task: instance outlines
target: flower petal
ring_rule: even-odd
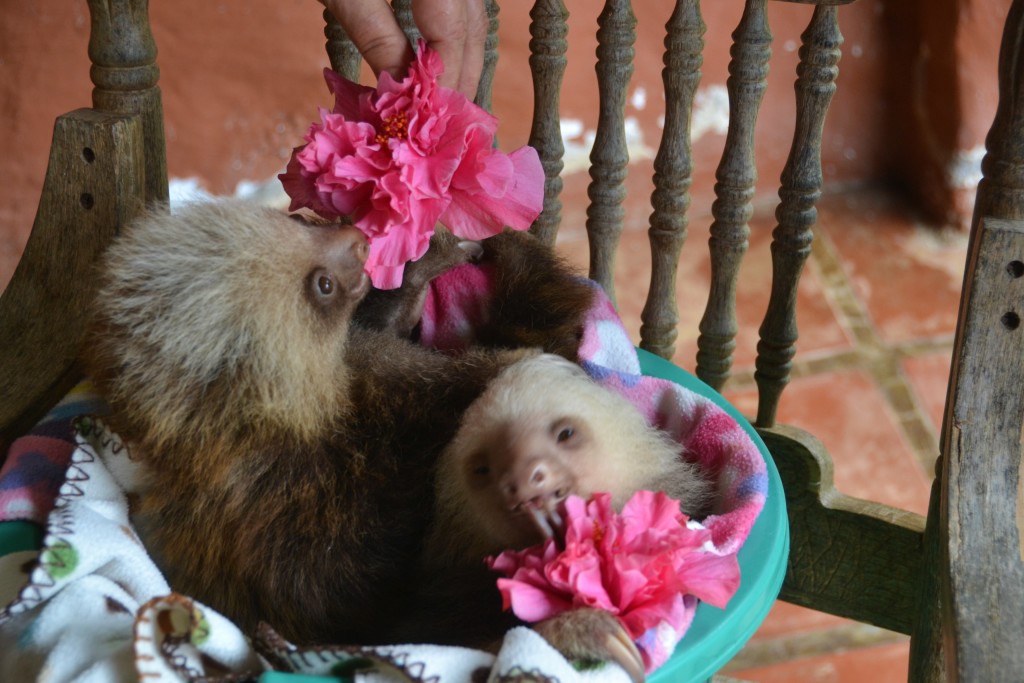
[[[710,552],[695,552],[690,554],[678,577],[688,593],[694,595],[701,600],[717,607],[724,609],[731,598],[735,593],[740,583],[740,570],[735,552],[720,556]]]
[[[350,81],[326,66],[323,73],[329,92],[335,95],[335,105],[333,112],[340,115],[350,121],[366,120],[367,110],[365,103],[369,102],[370,98],[374,92],[373,88]]]
[[[519,230],[527,229],[539,215],[543,207],[544,185],[544,174],[536,150],[530,147],[522,147],[507,156],[513,167],[513,174],[502,196],[491,196],[478,183],[472,189],[463,177],[463,185],[457,185],[453,178],[452,202],[440,220],[455,234],[466,239],[480,239],[497,234],[506,226]]]
[[[532,585],[512,579],[498,579],[497,584],[502,594],[506,610],[511,608],[512,612],[521,619],[527,622],[532,623],[543,620],[569,609],[571,604],[553,593]]]

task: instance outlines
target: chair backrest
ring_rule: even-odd
[[[989,141],[969,255],[940,465],[928,518],[842,495],[832,488],[831,461],[813,437],[775,423],[776,409],[788,378],[796,340],[796,287],[809,252],[822,178],[821,143],[825,115],[834,91],[842,40],[839,29],[840,1],[792,0],[808,7],[797,71],[796,108],[790,156],[782,176],[772,248],[774,279],[761,329],[755,375],[760,395],[756,421],[784,479],[793,542],[782,599],[912,635],[911,679],[1024,680],[1024,649],[1016,644],[1024,630],[1024,501],[1020,500],[1020,437],[1024,416],[1019,307],[1024,260],[1024,112],[1018,105],[1024,85],[1024,0],[1015,0],[1007,25],[1000,66],[1001,104]],[[94,109],[72,112],[58,120],[44,194],[28,248],[0,306],[0,366],[11,379],[0,386],[0,439],[12,439],[58,398],[74,378],[81,305],[91,294],[85,273],[103,246],[144,202],[167,199],[167,180],[160,97],[146,0],[91,0]],[[700,326],[696,375],[718,389],[729,375],[737,327],[735,308],[738,271],[746,246],[756,177],[753,131],[765,85],[772,38],[767,19],[767,0],[747,0],[733,40],[728,86],[731,113],[725,149],[717,169],[711,233],[711,289]],[[641,347],[671,358],[679,322],[675,293],[676,270],[686,234],[691,176],[690,119],[702,62],[704,25],[698,0],[677,0],[666,30],[664,59],[665,125],[656,160],[649,235],[653,257],[649,293],[642,317]],[[590,246],[590,274],[614,299],[613,268],[623,221],[622,205],[628,158],[624,116],[628,75],[632,72],[635,19],[629,0],[605,0],[598,22],[599,121],[591,161],[586,225]],[[544,210],[532,231],[551,244],[560,224],[563,146],[559,126],[559,98],[566,61],[567,12],[563,0],[535,0],[531,10],[530,44],[535,106],[530,143],[539,151],[547,177]],[[325,12],[328,54],[333,68],[352,78],[359,70],[359,56],[337,23]],[[497,2],[488,0],[491,28],[478,102],[489,104],[497,56]],[[408,0],[395,0],[399,21],[414,32]]]

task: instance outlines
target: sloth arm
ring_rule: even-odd
[[[372,435],[391,443],[397,451],[418,452],[429,455],[432,461],[454,435],[464,411],[506,366],[540,352],[534,349],[518,349],[508,350],[476,348],[455,356],[427,349],[387,333],[353,327],[350,334],[346,354],[353,369],[349,390],[350,403],[355,413],[355,421],[368,437]]]
[[[576,362],[585,317],[593,302],[596,286],[578,274],[549,247],[528,233],[507,230],[482,242],[484,252],[481,262],[493,264],[495,269],[494,291],[489,320],[477,332],[477,342],[483,345],[509,348],[538,347]]]

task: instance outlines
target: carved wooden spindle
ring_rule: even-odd
[[[812,227],[816,220],[816,205],[822,184],[821,153],[822,131],[826,113],[836,88],[835,84],[843,39],[839,29],[836,7],[820,5],[815,8],[810,24],[801,37],[800,62],[797,68],[795,133],[788,159],[781,176],[780,203],[776,211],[778,224],[773,233],[772,251],[773,275],[771,295],[766,315],[760,329],[755,377],[759,390],[758,427],[774,425],[779,398],[788,381],[798,333],[796,321],[796,299],[800,273],[811,250]]]
[[[415,23],[411,7],[411,0],[393,0],[392,6],[399,24],[409,39],[411,43],[415,46],[421,35]]]
[[[531,232],[548,245],[553,245],[558,231],[562,206],[559,196],[563,187],[562,175],[564,150],[559,123],[560,91],[566,67],[568,12],[563,0],[536,0],[530,12],[530,65],[533,79],[534,109],[529,144],[537,150],[545,173],[545,189],[543,210],[531,228]]]
[[[687,213],[690,203],[689,188],[692,181],[692,163],[690,139],[690,116],[694,98],[701,76],[703,37],[706,28],[700,13],[699,0],[678,0],[673,13],[666,26],[663,78],[666,103],[665,125],[659,149],[654,162],[654,186],[649,234],[652,258],[651,284],[641,318],[641,347],[665,358],[672,358],[677,333],[678,315],[675,293],[677,270],[680,252],[687,236]]]
[[[496,0],[486,0],[486,9],[488,17],[488,31],[485,43],[484,62],[483,69],[475,98],[475,102],[481,107],[488,111],[492,111],[492,97],[494,77],[498,59],[498,31],[500,23],[499,18],[500,8]]]
[[[624,120],[628,84],[633,71],[633,65],[636,19],[629,0],[607,0],[598,20],[597,72],[600,104],[598,124],[590,157],[590,173],[592,180],[588,188],[589,203],[586,225],[590,247],[590,277],[602,286],[611,300],[615,301],[613,278],[615,250],[623,227],[626,171],[628,156]]]
[[[941,504],[930,512],[929,522],[938,522],[942,561],[939,603],[943,614],[946,673],[950,680],[1024,680],[1024,651],[1017,636],[1024,632],[1024,468],[1020,437],[1024,426],[1024,369],[1019,361],[1024,351],[1021,302],[1024,298],[1024,135],[1024,0],[1014,0],[1006,21],[999,58],[999,101],[982,163],[983,178],[977,192],[943,431],[941,465]],[[913,670],[918,654],[912,653]]]
[[[1024,221],[1024,138],[1019,134],[1024,128],[1024,109],[1019,105],[1024,98],[1024,9],[1020,0],[1015,0],[1007,20],[999,60],[999,77],[1000,97],[994,120],[986,141],[986,153],[982,161],[983,177],[979,184],[974,210],[974,225],[984,216]]]
[[[326,39],[326,49],[332,69],[349,80],[355,82],[359,80],[362,58],[360,53],[348,35],[338,22],[330,11],[325,9],[323,15],[325,22],[324,34]]]
[[[168,200],[168,185],[164,128],[161,94],[158,86],[159,68],[156,63],[157,49],[151,33],[148,16],[148,0],[88,0],[91,19],[91,28],[88,51],[92,64],[90,74],[94,87],[92,98],[94,108],[101,111],[140,115],[145,143],[145,182],[147,202]]]
[[[712,206],[713,222],[710,229],[711,279],[708,303],[699,327],[696,375],[714,388],[719,390],[729,375],[737,330],[735,311],[736,285],[740,263],[747,248],[748,221],[752,213],[751,202],[757,177],[754,161],[754,125],[766,85],[772,37],[767,21],[766,0],[747,0],[741,21],[734,34],[727,84],[730,106],[730,117],[724,154],[716,172],[715,199]]]

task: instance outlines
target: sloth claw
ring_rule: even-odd
[[[618,620],[607,611],[591,608],[578,608],[534,624],[533,628],[567,659],[586,662],[612,662],[620,665],[626,672],[633,683],[643,683],[645,679],[643,660],[638,650]]]
[[[606,635],[605,644],[610,655],[610,659],[623,667],[633,683],[643,683],[645,679],[645,673],[643,660],[635,644],[621,626],[615,633]]]
[[[478,241],[465,240],[459,242],[458,245],[459,249],[463,251],[470,262],[477,263],[483,258],[484,252],[482,244]]]

